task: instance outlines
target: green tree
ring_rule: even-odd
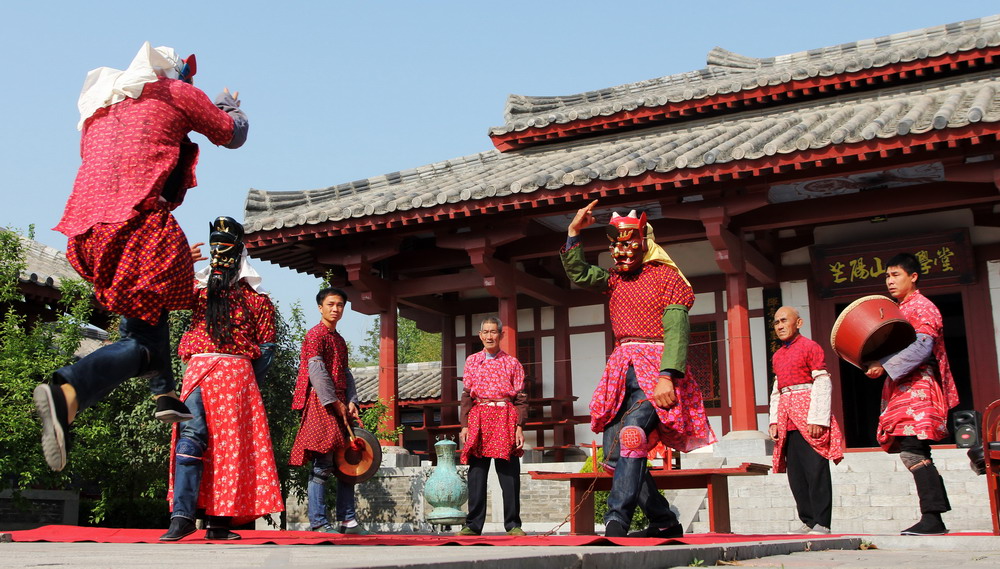
[[[397,335],[397,361],[399,365],[410,363],[433,361],[441,361],[441,333],[431,333],[420,330],[414,321],[398,316]],[[374,319],[365,334],[364,342],[358,349],[360,356],[360,361],[351,363],[353,365],[373,365],[379,362],[380,323],[378,319]]]

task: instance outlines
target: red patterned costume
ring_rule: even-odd
[[[485,350],[467,357],[463,379],[464,386],[463,401],[463,425],[469,428],[468,437],[462,450],[461,463],[467,464],[470,456],[505,459],[523,456],[523,450],[515,445],[514,435],[516,427],[522,423],[524,376],[523,367],[517,359],[502,351],[490,358]]]
[[[838,422],[829,412],[829,393],[823,393],[824,401],[816,400],[812,387],[817,378],[815,372],[821,372],[825,375],[826,365],[823,350],[815,341],[798,334],[786,345],[782,345],[771,358],[776,377],[772,394],[772,407],[775,411],[771,423],[778,425],[778,437],[773,454],[773,473],[785,472],[786,464],[785,446],[788,431],[797,430],[814,450],[822,457],[837,464],[843,459],[843,437]],[[808,424],[815,424],[829,427],[820,438],[814,439],[806,434]],[[816,407],[824,409],[826,413],[816,413]]]
[[[320,357],[333,381],[337,400],[347,403],[348,381],[348,358],[346,342],[338,332],[321,323],[308,330],[303,342],[296,388],[293,398],[292,409],[303,409],[299,431],[295,440],[289,461],[290,465],[301,466],[307,461],[346,446],[347,436],[346,429],[336,416],[324,407],[310,382],[309,373],[309,359]]]
[[[263,515],[285,510],[266,416],[251,361],[261,356],[261,344],[275,342],[274,307],[267,295],[256,292],[246,281],[241,280],[226,292],[231,310],[229,320],[231,342],[220,344],[209,333],[206,316],[208,290],[200,288],[190,327],[181,340],[178,353],[187,364],[180,398],[189,402],[196,389],[200,389],[200,404],[191,406],[195,409],[195,420],[175,426],[170,457],[170,488],[167,498],[174,506],[174,488],[178,442],[181,436],[190,436],[185,429],[196,421],[203,421],[208,433],[201,461],[203,465],[197,499],[197,509],[206,511],[204,515],[231,518],[231,525],[245,524]],[[189,519],[192,513],[183,512]]]
[[[637,275],[611,272],[608,279],[609,311],[616,343],[590,404],[592,431],[601,433],[622,405],[625,388],[625,375],[630,365],[634,367],[639,384],[650,398],[658,380],[664,348],[663,315],[668,306],[675,305],[690,309],[694,301],[692,289],[674,268],[664,265],[645,264]],[[678,403],[668,409],[656,407],[656,413],[661,421],[658,430],[660,440],[667,446],[685,453],[716,441],[707,420],[700,391],[696,382],[691,379],[689,370],[685,367],[685,377],[674,380]]]
[[[918,439],[936,441],[948,436],[947,418],[949,409],[959,404],[959,398],[945,350],[943,332],[943,320],[937,307],[916,289],[899,303],[900,310],[913,327],[916,333],[929,336],[933,341],[933,358],[919,366],[906,376],[895,379],[887,376],[883,388],[881,402],[881,411],[876,435],[879,443],[886,452],[898,451],[894,444],[896,436],[914,436]]]
[[[193,300],[191,286],[193,267],[186,237],[169,212],[180,205],[187,189],[196,185],[195,170],[199,149],[186,136],[192,130],[205,134],[214,144],[227,145],[233,140],[234,119],[210,100],[201,90],[181,80],[165,78],[145,85],[139,99],[127,99],[96,111],[84,124],[81,145],[82,164],[61,221],[55,228],[69,237],[67,258],[82,277],[93,283],[98,300],[110,311],[155,324],[164,310],[187,309]]]

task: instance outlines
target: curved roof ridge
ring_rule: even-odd
[[[489,134],[495,135],[609,115],[642,107],[655,107],[770,85],[776,85],[796,80],[862,70],[951,53],[1000,45],[1000,14],[955,23],[935,26],[864,40],[766,58],[754,58],[716,47],[707,53],[707,68],[602,89],[563,96],[531,96],[510,94],[505,104],[504,125],[489,128]]]

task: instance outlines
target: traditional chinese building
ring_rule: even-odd
[[[250,190],[246,203],[247,242],[252,256],[318,276],[329,272],[350,292],[352,309],[381,316],[382,338],[378,393],[387,399],[396,395],[395,322],[397,310],[424,329],[443,333],[441,403],[457,400],[465,357],[479,348],[476,332],[481,316],[498,312],[508,331],[502,346],[525,362],[541,448],[590,442],[587,405],[613,341],[603,298],[570,286],[556,256],[575,210],[596,198],[601,222],[613,211],[646,210],[659,240],[690,279],[698,296],[692,314],[693,339],[689,360],[718,433],[766,430],[771,313],[782,303],[798,307],[807,323],[803,331],[829,349],[829,333],[839,311],[861,295],[884,293],[883,263],[900,250],[916,252],[927,269],[919,288],[942,309],[949,354],[965,408],[981,409],[1000,396],[996,323],[1000,313],[1000,17],[995,16],[759,60],[715,47],[700,70],[563,97],[509,96],[503,125],[489,129],[494,150],[316,190],[285,192]],[[872,446],[880,386],[827,351],[835,392],[834,411],[843,423],[849,447]],[[593,262],[610,266],[603,226],[584,232],[584,245]],[[446,426],[457,422],[456,407],[443,404],[439,421]]]

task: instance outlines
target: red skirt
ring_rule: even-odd
[[[208,445],[203,458],[204,466],[197,505],[209,516],[231,516],[233,525],[242,525],[266,514],[284,511],[284,506],[266,416],[250,360],[242,357],[214,355],[197,355],[190,360],[184,376],[181,398],[186,399],[195,388],[200,386],[208,430]],[[171,447],[169,502],[173,503],[174,451],[180,427],[175,425]]]
[[[341,421],[331,412],[321,405],[315,391],[310,390],[302,415],[300,428],[296,436],[290,456],[289,464],[295,466],[301,466],[308,460],[325,455],[332,451],[343,448],[346,444],[347,438],[346,430]]]
[[[461,453],[461,464],[468,464],[468,457],[496,458],[506,460],[523,455],[523,448],[516,448],[515,433],[518,422],[518,411],[512,403],[508,402],[503,406],[476,404],[470,410],[468,416],[468,436]]]
[[[84,233],[70,239],[67,246],[67,259],[84,279],[92,283],[97,299],[107,310],[126,317],[139,318],[155,326],[164,311],[190,309],[194,301],[194,276],[193,263],[186,236],[170,212],[164,208],[141,212],[125,222],[96,225]]]
[[[836,418],[831,415],[829,428],[825,429],[823,434],[818,440],[809,436],[807,426],[808,413],[811,402],[811,390],[802,389],[788,392],[780,395],[777,414],[778,438],[776,442],[772,457],[773,472],[781,473],[786,471],[786,456],[785,447],[787,439],[787,425],[790,421],[800,433],[805,441],[809,443],[818,454],[837,465],[843,458],[843,440],[842,433]]]

